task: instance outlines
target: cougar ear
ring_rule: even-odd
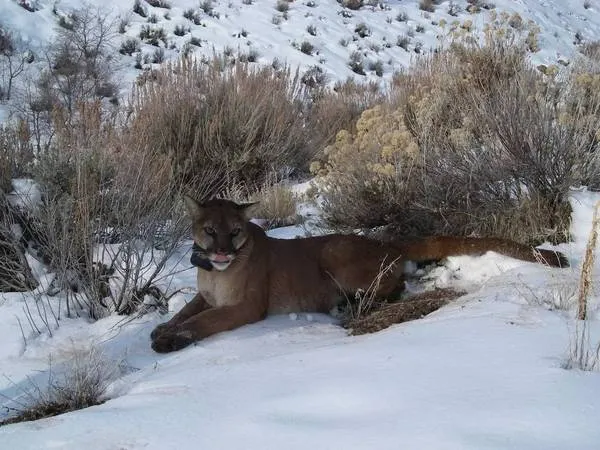
[[[259,202],[257,201],[255,202],[245,203],[236,205],[237,209],[242,211],[246,219],[249,220],[253,218],[256,218],[255,215],[259,210]]]
[[[195,200],[191,197],[187,195],[184,195],[184,200],[187,211],[189,215],[193,218],[199,218],[202,214],[202,206]]]

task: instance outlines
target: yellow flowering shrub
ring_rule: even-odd
[[[365,110],[361,115],[356,124],[356,131],[353,135],[344,129],[337,134],[335,142],[324,150],[326,159],[325,163],[315,162],[310,166],[313,173],[323,176],[333,182],[337,183],[346,175],[358,171],[365,172],[365,184],[370,185],[380,184],[386,179],[393,178],[401,171],[403,166],[413,164],[419,152],[418,145],[404,124],[404,115],[401,109],[388,112],[384,106],[379,105],[373,108]]]

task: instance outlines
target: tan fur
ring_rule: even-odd
[[[240,205],[224,200],[212,200],[201,206],[189,198],[186,202],[193,220],[193,240],[203,249],[199,252],[209,260],[229,260],[225,263],[210,263],[222,270],[198,270],[197,279],[199,291],[195,298],[168,322],[157,327],[151,334],[153,349],[158,352],[174,351],[213,334],[232,329],[261,320],[268,314],[300,312],[329,312],[334,308],[344,293],[352,294],[359,289],[367,289],[383,267],[393,264],[378,286],[377,295],[384,297],[403,289],[403,262],[409,260],[416,261],[437,260],[448,256],[464,254],[475,255],[493,251],[524,260],[543,262],[553,266],[568,266],[566,258],[561,254],[545,250],[539,250],[504,239],[485,238],[434,237],[402,242],[385,243],[354,235],[334,235],[288,240],[267,237],[264,231],[247,219],[251,214],[252,205]]]

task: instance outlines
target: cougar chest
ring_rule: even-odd
[[[220,272],[214,270],[208,271],[202,269],[198,269],[197,280],[197,284],[198,290],[209,304],[214,307],[230,306],[237,304],[242,300],[239,285],[240,279],[235,270],[228,270]]]

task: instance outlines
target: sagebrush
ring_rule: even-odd
[[[363,112],[354,129],[338,133],[336,141],[325,150],[325,158],[314,163],[311,169],[321,176],[325,185],[325,211],[331,226],[348,229],[393,225],[395,235],[449,234],[502,236],[533,244],[545,241],[559,242],[567,239],[571,208],[567,198],[570,186],[593,183],[600,172],[597,131],[600,123],[598,91],[582,88],[582,75],[575,71],[564,79],[546,77],[527,62],[525,44],[518,45],[492,34],[484,44],[457,42],[445,50],[419,60],[407,71],[396,76],[391,98],[383,104]]]

